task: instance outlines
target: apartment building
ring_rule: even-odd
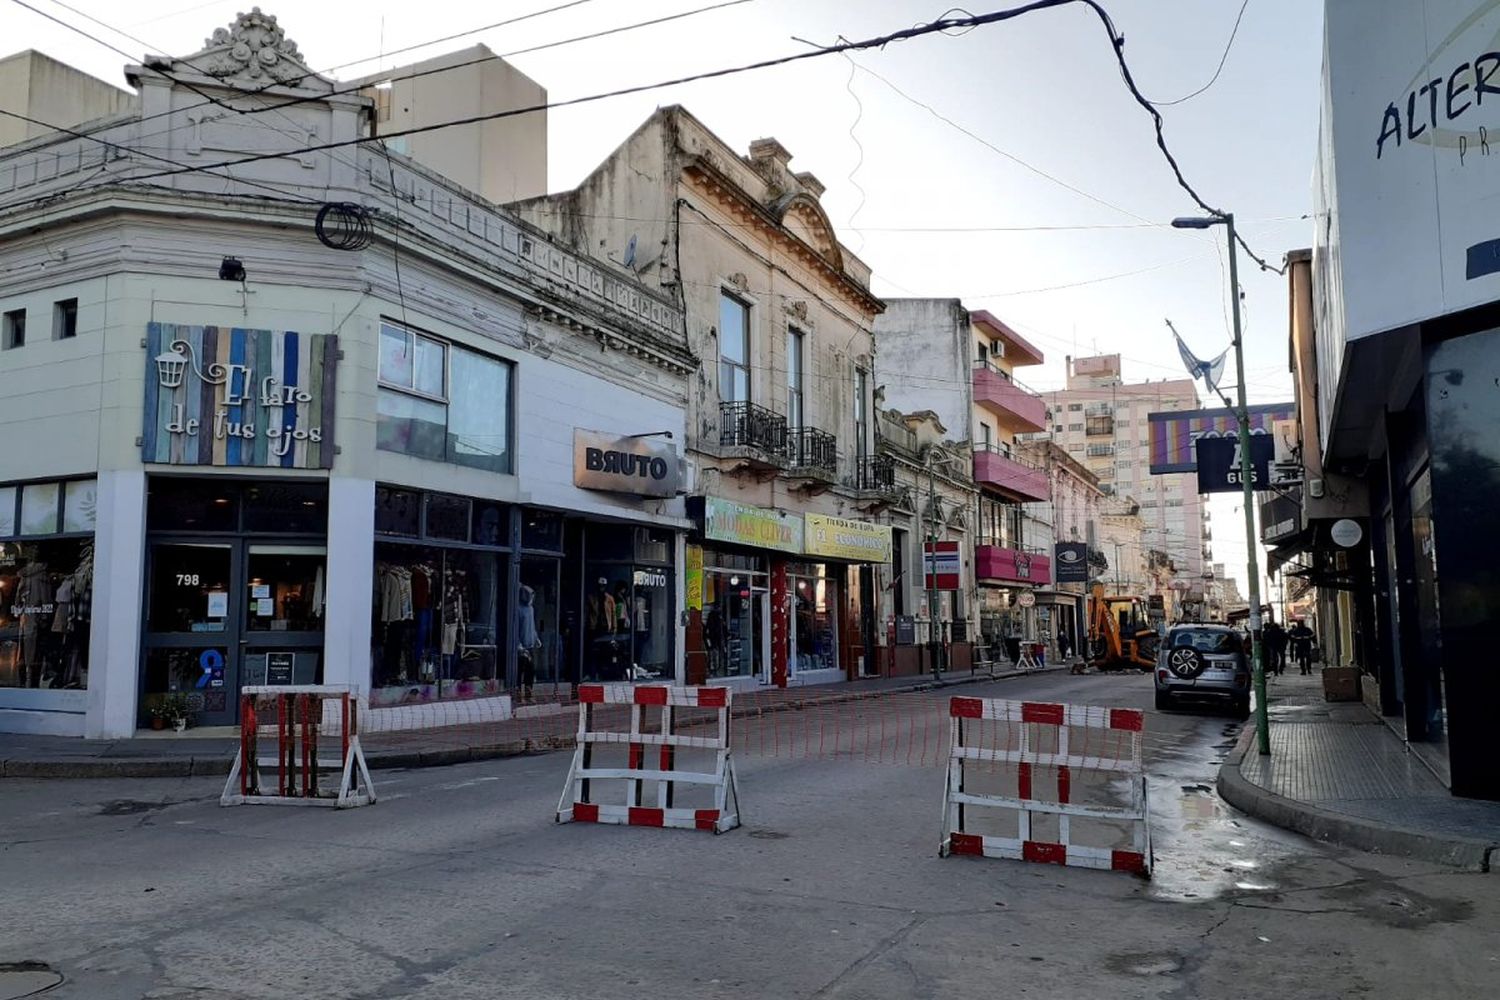
[[[1202,594],[1202,576],[1211,552],[1208,508],[1192,473],[1150,474],[1149,413],[1200,408],[1195,384],[1188,378],[1128,383],[1123,380],[1120,354],[1069,359],[1066,388],[1043,394],[1049,416],[1048,435],[1098,477],[1105,491],[1138,501],[1147,549],[1165,554],[1180,588],[1188,594]]]

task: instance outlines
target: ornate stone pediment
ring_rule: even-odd
[[[273,15],[264,14],[258,6],[247,13],[240,13],[229,27],[217,29],[205,42],[202,51],[178,61],[225,82],[250,84],[257,88],[278,84],[326,92],[332,89],[332,83],[319,76],[307,66],[295,42],[289,39]]]

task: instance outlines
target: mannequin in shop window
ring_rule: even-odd
[[[533,694],[535,679],[535,652],[541,645],[535,615],[534,591],[530,586],[522,584],[518,596],[518,667],[521,701],[526,704],[534,701]]]
[[[708,657],[708,676],[723,676],[725,672],[725,654],[728,643],[728,632],[726,618],[721,612],[717,603],[710,606],[704,621],[704,643]]]

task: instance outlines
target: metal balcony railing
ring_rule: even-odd
[[[790,466],[795,469],[811,469],[833,474],[837,473],[837,443],[834,435],[809,427],[788,429],[787,456]]]
[[[985,369],[1022,390],[1029,395],[1040,397],[1040,393],[1015,378],[1013,374],[1002,369],[987,359],[975,359],[970,366],[974,369]]]
[[[895,489],[895,460],[889,455],[864,456],[858,461],[855,485],[860,490],[889,492]]]
[[[782,454],[787,450],[788,434],[786,419],[765,408],[749,402],[725,402],[720,405],[721,423],[720,445],[753,447],[777,454]]]

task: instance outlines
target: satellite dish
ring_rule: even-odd
[[[637,240],[637,236],[633,234],[629,239],[625,252],[623,264],[627,268],[634,268],[636,256]]]

